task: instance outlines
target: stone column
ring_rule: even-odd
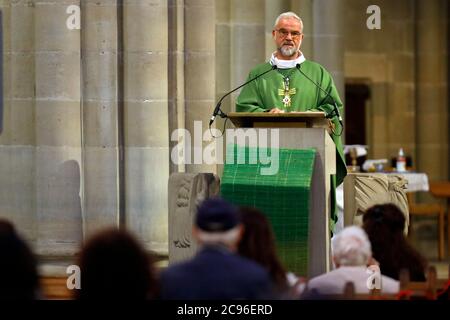
[[[416,114],[417,146],[417,170],[427,172],[430,180],[445,180],[448,175],[448,127],[447,72],[448,56],[447,49],[448,33],[447,35],[448,4],[443,0],[428,1],[418,0],[416,4],[416,41],[417,59],[416,63],[417,73],[416,79],[417,89]]]
[[[169,173],[169,159],[168,92],[167,55],[168,43],[168,11],[167,2],[162,0],[124,0],[124,23],[124,105],[125,117],[124,121],[125,135],[125,184],[126,222],[127,228],[133,231],[138,235],[148,248],[160,252],[167,253],[168,225],[168,204],[167,193]]]
[[[292,11],[299,15],[303,22],[303,28],[304,38],[302,42],[301,51],[305,55],[306,59],[314,60],[314,43],[313,39],[314,35],[313,24],[314,19],[313,12],[313,0],[291,0],[291,11]]]
[[[231,44],[233,49],[231,57],[231,61],[232,73],[231,78],[233,87],[243,83],[246,79],[250,70],[255,66],[267,60],[265,55],[266,49],[266,29],[265,25],[266,21],[265,8],[264,2],[259,0],[250,0],[246,1],[232,0],[231,3],[232,40]]]
[[[290,6],[290,0],[266,0],[265,3],[265,57],[267,60],[276,49],[273,38],[272,32],[276,18],[283,12],[291,11]]]
[[[208,123],[215,105],[215,3],[211,0],[185,0],[184,17],[185,45],[185,128],[190,132],[192,151],[191,164],[186,166],[186,172],[194,173],[201,172],[216,172],[216,165],[210,164],[206,164],[203,158],[203,149],[214,142],[210,141],[202,142],[203,134],[208,128]]]
[[[35,186],[37,226],[37,253],[48,256],[73,254],[77,250],[82,238],[80,189],[81,181],[81,132],[80,121],[81,117],[80,108],[80,30],[69,30],[66,26],[66,21],[68,17],[66,10],[69,5],[79,5],[80,1],[66,0],[35,0],[34,34],[35,40],[35,88],[36,92],[35,125],[36,152],[35,169]]]
[[[169,0],[168,5],[168,44],[169,48],[168,63],[168,87],[169,109],[169,138],[172,138],[171,134],[178,128],[184,128],[185,118],[184,65],[184,0]],[[185,165],[179,158],[178,162],[170,161],[170,173],[179,172],[185,172]],[[174,141],[170,140],[170,148],[171,152],[178,143],[174,136]]]
[[[119,212],[118,177],[119,160],[118,155],[118,98],[117,94],[118,70],[117,60],[118,56],[118,39],[117,0],[90,0],[81,2],[82,24],[81,36],[82,60],[82,80],[83,98],[82,103],[83,135],[83,176],[84,196],[83,207],[85,236],[107,225],[117,225]]]
[[[344,54],[343,19],[342,21],[343,14],[344,0],[317,0],[312,3],[313,9],[313,46],[314,60],[324,66],[331,74],[342,101],[345,99],[344,85]]]
[[[416,74],[416,58],[415,23],[416,25],[414,2],[403,1],[405,2],[392,2],[392,7],[382,9],[382,12],[387,11],[382,20],[381,30],[366,31],[375,34],[377,44],[372,44],[372,48],[379,48],[382,42],[387,54],[388,83],[386,95],[387,100],[384,107],[374,105],[373,111],[376,115],[371,119],[377,119],[378,124],[374,123],[375,129],[373,133],[378,141],[386,133],[388,138],[387,158],[394,157],[398,154],[400,148],[403,148],[406,155],[413,157],[413,165],[416,166],[416,142],[416,120],[420,121],[415,112]],[[387,123],[387,131],[383,133],[381,122]],[[386,41],[384,33],[389,34],[396,34]],[[382,143],[377,143],[373,151],[381,149]],[[380,87],[373,87],[373,93],[380,93]],[[382,118],[377,116],[382,114]]]
[[[215,48],[216,54],[215,60],[216,80],[216,85],[215,89],[216,93],[216,101],[225,94],[232,89],[231,78],[231,56],[232,52],[231,41],[231,34],[232,26],[230,20],[230,10],[231,2],[228,0],[216,0],[216,22],[215,26],[216,34]],[[231,106],[230,97],[222,103],[222,110],[226,113],[234,109]],[[216,127],[220,127],[219,123]]]
[[[0,135],[0,217],[7,219],[12,222],[20,233],[32,244],[36,240],[35,227],[35,190],[34,185],[35,137],[34,68],[35,63],[34,48],[34,8],[30,3],[6,1],[0,1],[0,8],[2,12],[3,28],[3,108],[3,130]]]

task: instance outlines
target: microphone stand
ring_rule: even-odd
[[[331,96],[329,92],[326,91],[301,70],[301,64],[297,64],[296,67],[300,73],[304,76],[309,80],[318,88],[324,93],[327,95],[324,99],[324,100],[329,97],[332,99],[333,111],[325,116],[328,119],[334,118],[332,117],[337,116],[339,122],[341,126],[341,131],[339,135],[339,136],[342,134],[344,126],[343,124],[343,120],[340,114],[337,104],[336,100]]]
[[[229,95],[234,92],[251,82],[255,80],[269,72],[274,70],[277,69],[277,65],[273,65],[270,69],[262,73],[247,81],[241,85],[225,94],[218,102],[216,106],[212,116],[209,122],[209,128],[215,120],[216,116],[220,116],[221,118],[225,118],[228,116],[220,109],[223,100]]]

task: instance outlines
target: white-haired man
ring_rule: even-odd
[[[236,254],[237,246],[241,238],[243,229],[237,208],[219,198],[205,200],[198,209],[193,230],[193,236],[202,247],[193,259],[170,267],[161,274],[161,299],[185,300],[210,299],[259,299],[271,297],[272,284],[266,271],[256,263]]]
[[[338,109],[341,115],[343,106],[331,75],[319,64],[306,59],[300,49],[304,35],[303,30],[303,23],[300,17],[292,12],[286,12],[279,15],[275,22],[272,34],[277,49],[271,56],[268,62],[259,65],[251,70],[248,79],[252,79],[276,66],[276,70],[268,72],[257,79],[244,86],[236,102],[236,112],[263,112],[276,113],[306,111],[323,111],[332,120],[334,129],[330,134],[336,146],[336,175],[332,175],[332,207],[331,232],[334,228],[334,224],[337,220],[337,214],[335,198],[335,188],[342,183],[347,172],[341,138],[342,128],[334,109]]]
[[[355,292],[361,294],[367,294],[373,289],[380,289],[382,293],[393,294],[399,292],[399,282],[393,279],[382,275],[377,267],[367,267],[372,258],[371,245],[367,236],[362,228],[355,226],[351,226],[345,228],[334,237],[332,244],[332,249],[333,259],[336,269],[323,275],[314,278],[309,281],[308,286],[309,292],[316,289],[319,294],[328,295],[334,295],[343,294],[345,286],[347,282],[353,282],[355,288]]]

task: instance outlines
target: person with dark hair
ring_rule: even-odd
[[[381,205],[376,205],[368,209],[363,216],[363,227],[369,237],[372,247],[373,255],[374,259],[378,261],[382,274],[398,280],[401,269],[408,269],[411,281],[426,281],[425,273],[427,262],[408,242],[404,234],[405,218],[401,210],[393,204],[383,204]]]
[[[0,219],[0,300],[33,300],[38,298],[39,294],[39,279],[37,269],[37,262],[31,250],[22,238],[17,234],[13,225],[8,221]]]
[[[76,291],[76,298],[83,300],[87,299],[132,300],[138,300],[151,299],[156,297],[158,288],[151,256],[146,252],[132,235],[125,231],[113,228],[102,231],[96,234],[86,243],[81,252],[79,260],[79,264],[81,272],[81,289]]]
[[[202,202],[197,211],[193,233],[194,237],[200,245],[200,250],[192,259],[171,266],[164,271],[161,276],[161,298],[173,300],[201,300],[262,299],[271,297],[272,285],[266,271],[255,262],[236,254],[237,247],[242,235],[242,226],[238,209],[224,200],[216,197]]]
[[[283,298],[288,298],[290,294],[294,294],[291,290],[293,286],[297,283],[298,279],[294,274],[288,273],[277,256],[275,244],[275,237],[270,224],[265,215],[255,208],[247,207],[241,207],[240,212],[244,230],[243,236],[238,246],[238,253],[243,256],[257,262],[267,270],[274,284],[275,290],[275,294]]]

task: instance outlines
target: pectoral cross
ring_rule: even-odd
[[[297,94],[296,93],[296,88],[294,88],[290,89],[289,84],[289,78],[285,78],[283,84],[283,89],[278,89],[278,94],[279,96],[283,96],[282,102],[283,102],[285,108],[291,107],[291,95]]]

